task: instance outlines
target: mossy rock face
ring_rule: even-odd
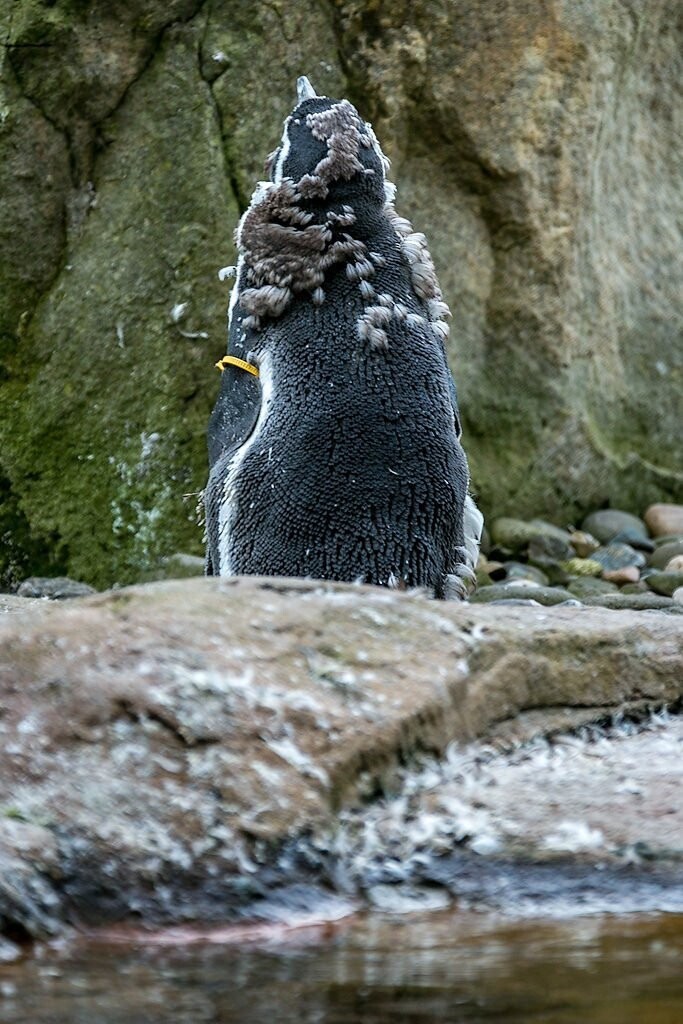
[[[50,286],[64,258],[66,241],[66,209],[70,183],[68,149],[63,137],[20,92],[11,70],[0,49],[0,193],[0,205],[0,386],[14,370],[13,355],[16,341],[25,331],[39,296]]]
[[[196,53],[198,28],[182,27],[169,32],[146,72],[132,87],[122,107],[100,128],[107,147],[98,161],[89,208],[59,276],[39,306],[14,355],[22,371],[3,391],[3,457],[34,529],[42,535],[57,533],[67,548],[70,574],[98,585],[132,579],[166,553],[188,546],[199,552],[202,538],[195,516],[196,497],[183,500],[201,487],[206,461],[203,437],[216,373],[212,362],[221,349],[227,292],[215,276],[239,211],[226,187],[217,113],[207,83],[200,77]]]
[[[199,554],[203,545],[193,506],[206,477],[205,428],[219,382],[211,364],[223,353],[228,287],[217,280],[216,269],[234,261],[232,231],[294,99],[294,79],[307,73],[319,92],[348,96],[375,125],[399,187],[397,206],[428,237],[447,300],[453,309],[450,344],[475,489],[486,513],[575,523],[589,509],[607,504],[639,513],[653,501],[683,501],[678,411],[683,375],[674,310],[678,301],[676,212],[681,202],[673,125],[680,49],[673,0],[646,7],[636,24],[617,0],[541,11],[529,3],[422,0],[382,11],[356,0],[337,0],[333,5],[129,0],[111,5],[21,0],[0,11],[0,219],[0,472],[6,497],[1,516],[0,584],[51,568],[99,586],[142,578],[175,551]]]
[[[275,148],[295,94],[295,81],[319,45],[319,86],[340,94],[344,92],[330,16],[312,4],[285,15],[266,4],[219,7],[207,14],[199,2],[175,0],[169,4],[127,4],[125,10],[26,3],[5,28],[14,47],[3,52],[4,116],[0,130],[0,185],[13,199],[0,213],[2,376],[0,380],[0,467],[7,495],[1,522],[0,587],[33,572],[60,571],[103,587],[153,575],[173,551],[202,552],[202,531],[196,516],[197,497],[207,477],[205,430],[219,383],[213,363],[225,351],[225,320],[230,288],[217,280],[217,269],[234,261],[233,230],[269,149]]]

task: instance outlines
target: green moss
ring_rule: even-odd
[[[12,355],[17,338],[25,330],[37,300],[54,278],[63,260],[66,239],[65,224],[66,200],[70,184],[66,143],[61,134],[45,120],[30,102],[20,96],[10,67],[5,60],[0,66],[0,237],[0,380],[10,372]]]
[[[58,536],[67,551],[69,573],[98,586],[132,581],[157,560],[178,550],[200,552],[202,534],[194,518],[194,501],[182,497],[203,487],[206,475],[205,430],[218,379],[212,363],[224,347],[224,322],[229,293],[217,280],[217,268],[229,261],[230,236],[238,214],[224,177],[219,128],[208,88],[199,75],[196,57],[197,32],[189,27],[169,40],[105,131],[109,142],[95,182],[95,201],[82,227],[78,243],[55,284],[39,306],[13,357],[24,373],[2,389],[0,435],[6,471],[38,536]],[[187,307],[181,323],[173,323],[171,308],[184,303]]]
[[[30,575],[62,575],[66,572],[67,552],[56,535],[36,536],[17,498],[12,492],[9,480],[0,474],[0,592],[10,590],[23,579]]]
[[[0,808],[0,817],[6,818],[11,820],[15,820],[20,822],[27,823],[29,820],[20,809],[14,806],[8,806]]]

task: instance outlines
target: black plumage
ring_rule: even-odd
[[[455,390],[444,352],[447,315],[425,238],[394,212],[393,187],[385,178],[387,163],[373,133],[349,102],[315,96],[306,78],[299,81],[300,101],[286,122],[281,146],[268,160],[270,182],[259,184],[237,230],[239,264],[230,307],[228,353],[259,367],[259,378],[234,365],[227,366],[209,428],[210,477],[205,492],[208,573],[301,576],[399,586],[428,586],[438,596],[463,596],[476,556],[482,518],[468,494],[468,467],[461,445]]]

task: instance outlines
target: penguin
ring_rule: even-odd
[[[207,574],[301,577],[367,583],[392,588],[426,588],[438,598],[465,598],[473,583],[483,519],[469,492],[469,471],[462,445],[456,390],[444,353],[450,312],[443,298],[425,237],[395,212],[395,187],[387,178],[389,166],[372,128],[349,101],[318,96],[305,76],[297,81],[298,102],[285,121],[281,142],[265,163],[268,180],[258,183],[236,230],[237,266],[219,273],[235,275],[228,313],[228,353],[217,365],[223,371],[220,392],[208,426],[210,474],[204,493]]]

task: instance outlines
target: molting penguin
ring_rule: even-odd
[[[468,467],[462,447],[455,389],[445,356],[448,316],[425,238],[394,210],[395,188],[385,177],[389,165],[372,130],[348,101],[318,97],[305,77],[298,80],[298,104],[285,122],[281,144],[265,164],[270,181],[259,183],[236,231],[238,262],[228,313],[228,354],[218,365],[223,371],[222,386],[209,426],[210,475],[205,492],[208,575],[259,574],[366,582],[393,587],[429,586],[437,597],[464,597],[472,580],[483,519],[468,493]]]

